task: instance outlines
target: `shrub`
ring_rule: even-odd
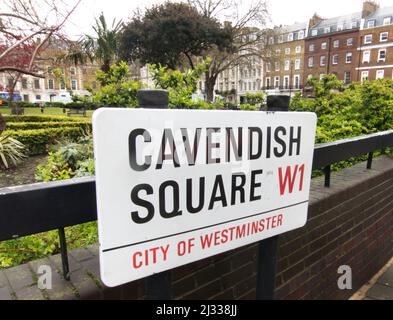
[[[45,102],[44,105],[46,108],[52,107],[59,108],[63,108],[65,105],[65,103],[61,102]]]
[[[66,117],[68,116],[61,116],[39,115],[33,115],[29,116],[21,115],[4,115],[4,118],[6,122],[62,122],[83,121],[90,121],[86,119],[85,119]]]
[[[86,136],[79,138],[76,142],[70,141],[62,142],[52,147],[53,151],[49,152],[47,164],[38,166],[35,177],[37,182],[44,182],[62,180],[78,177],[94,175],[94,161],[92,137],[90,136]]]
[[[31,155],[45,154],[47,151],[47,145],[56,143],[61,139],[67,138],[73,141],[75,141],[86,133],[83,128],[77,127],[66,127],[64,128],[51,128],[47,129],[25,130],[8,130],[7,134],[21,142],[26,146],[28,154]]]
[[[65,104],[63,107],[67,109],[81,109],[85,108],[85,104],[80,102],[72,102]]]
[[[244,110],[251,111],[257,111],[258,109],[259,108],[255,105],[251,104],[241,104],[240,106],[240,110],[246,111]]]
[[[85,130],[91,130],[92,126],[91,122],[83,121],[70,121],[68,122],[8,122],[6,125],[6,130],[30,130],[41,129],[58,128],[73,127],[77,127],[81,128]]]
[[[11,162],[15,166],[19,164],[25,157],[24,150],[25,152],[25,146],[20,142],[9,135],[5,133],[0,134],[0,167],[9,168]]]

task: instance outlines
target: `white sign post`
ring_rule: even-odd
[[[129,109],[100,109],[94,113],[93,120],[100,250],[101,278],[106,285],[115,286],[142,278],[252,243],[304,226],[307,220],[307,216],[316,124],[316,116],[312,113],[272,113],[245,111],[204,111]]]

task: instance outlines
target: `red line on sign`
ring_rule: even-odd
[[[137,243],[129,244],[103,250],[101,251],[104,253],[120,249],[150,242],[163,239],[172,237],[196,231],[210,228],[214,227],[228,223],[230,223],[242,220],[267,214],[284,209],[296,206],[310,202],[307,200],[298,203],[279,208],[264,212],[244,217],[227,221],[220,223],[190,230],[174,234],[164,236],[139,242]]]

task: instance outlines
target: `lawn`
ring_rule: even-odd
[[[43,114],[46,115],[67,115],[63,113],[63,108],[59,108],[49,107],[45,109]],[[39,108],[25,108],[24,111],[25,111],[25,115],[41,115],[41,109]],[[0,107],[0,114],[1,114],[5,115],[10,114],[10,109],[7,107]],[[93,111],[89,110],[87,112],[87,117],[91,118]],[[83,116],[75,115],[71,115],[74,117],[81,117]]]

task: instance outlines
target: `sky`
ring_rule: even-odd
[[[329,18],[361,11],[363,0],[268,0],[268,7],[272,21],[272,25],[282,25],[308,21],[312,15],[316,12],[323,17]],[[150,7],[151,5],[166,2],[163,0],[83,0],[70,20],[66,30],[70,35],[75,36],[93,32],[91,28],[94,22],[94,17],[98,16],[100,12],[104,12],[106,19],[111,22],[113,18],[127,20],[137,8],[141,8]],[[393,5],[393,0],[379,0],[381,7]],[[247,6],[252,0],[240,0],[237,2],[242,2],[243,6]]]

